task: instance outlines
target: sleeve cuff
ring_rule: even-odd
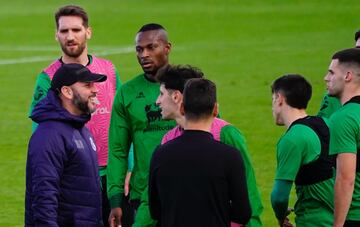
[[[109,200],[111,209],[119,207],[121,207],[122,201],[124,196],[123,194],[119,194],[119,195],[112,196]]]

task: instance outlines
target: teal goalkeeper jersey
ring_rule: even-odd
[[[145,75],[141,74],[123,85],[117,93],[114,101],[111,118],[109,133],[109,154],[107,174],[108,190],[108,195],[110,202],[112,208],[120,206],[124,190],[124,183],[127,167],[128,153],[131,143],[133,143],[134,159],[134,165],[130,182],[130,199],[140,199],[142,193],[146,188],[148,181],[149,164],[153,152],[166,132],[171,129],[176,125],[175,121],[166,121],[162,119],[161,110],[155,103],[159,93],[159,84],[146,79]]]

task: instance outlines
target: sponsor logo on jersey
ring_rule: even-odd
[[[142,131],[144,132],[163,131],[167,131],[173,128],[173,125],[170,124],[166,125],[160,125],[158,124],[163,122],[162,121],[161,109],[154,103],[155,104],[150,104],[146,105],[144,111],[145,109],[147,120],[147,127]]]
[[[110,112],[107,108],[106,105],[105,107],[101,107],[96,109],[94,113],[92,113],[92,115],[103,114],[110,114]]]
[[[161,109],[155,104],[150,104],[145,106],[145,110],[148,123],[149,125],[151,122],[160,121],[161,121],[162,117],[161,113]]]

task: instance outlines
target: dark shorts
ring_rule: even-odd
[[[345,220],[344,227],[360,227],[360,221],[355,221],[347,220],[346,222]]]
[[[108,219],[111,211],[110,204],[107,195],[107,185],[106,176],[102,176],[101,178],[102,202],[102,214],[104,227],[109,227]],[[121,219],[123,227],[131,227],[131,226],[134,222],[134,210],[131,205],[128,196],[123,199],[121,207],[122,209],[123,215]]]

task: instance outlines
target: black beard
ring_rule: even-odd
[[[78,50],[74,52],[71,52],[66,49],[66,46],[62,46],[61,44],[61,48],[64,53],[68,56],[73,58],[77,58],[78,57],[83,53],[85,49],[85,45],[80,45]]]
[[[74,96],[74,100],[73,98],[72,102],[79,110],[85,114],[91,114],[93,111],[90,110],[88,105],[88,101],[84,101],[82,100],[80,95],[75,91],[73,91]]]

